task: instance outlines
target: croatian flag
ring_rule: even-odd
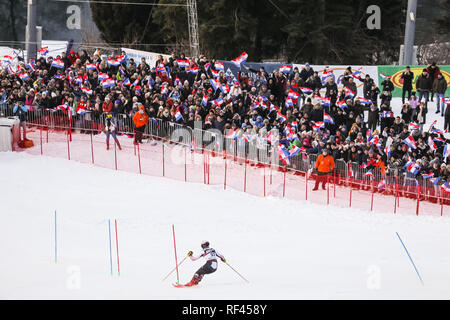
[[[325,123],[328,123],[335,124],[334,120],[333,119],[330,115],[325,112],[324,111],[324,115],[323,118]]]
[[[360,104],[364,104],[367,105],[372,104],[372,101],[368,99],[366,99],[362,97],[358,97],[357,100],[358,100],[362,103]]]
[[[444,135],[444,132],[441,130],[437,128],[433,127],[432,130],[432,132],[437,134]]]
[[[292,67],[289,65],[282,65],[279,70],[282,73],[288,73],[290,72]]]
[[[295,91],[291,89],[289,89],[288,93],[288,97],[290,97],[292,99],[297,100],[299,97],[299,93],[298,93]]]
[[[389,111],[383,111],[380,115],[381,118],[394,117],[394,116],[393,112]]]
[[[120,62],[115,58],[107,58],[107,63],[112,66],[119,66],[120,64]]]
[[[407,138],[402,141],[411,148],[414,149],[418,148],[417,147],[416,143],[413,137],[412,136],[408,136]]]
[[[39,54],[44,56],[48,54],[49,50],[48,52],[48,46],[44,47],[43,47],[40,49],[38,51]]]
[[[278,112],[277,115],[277,120],[281,120],[281,122],[285,122],[287,119],[288,118],[284,115],[280,113],[282,112]]]
[[[411,122],[409,124],[409,130],[411,131],[415,130],[419,130],[420,129],[419,125]]]
[[[437,150],[437,147],[434,142],[432,138],[431,139],[431,135],[428,139],[428,144],[431,150],[433,150],[433,151]]]
[[[340,101],[338,101],[337,100],[336,105],[343,110],[346,108],[348,108],[348,106],[344,100]]]
[[[418,165],[414,162],[408,162],[406,170],[414,174],[414,175],[418,175],[416,174],[418,173],[420,169],[420,165]]]
[[[347,87],[344,88],[346,97],[354,98],[353,97],[355,96],[355,92],[354,92]]]
[[[357,70],[354,72],[353,71],[352,77],[355,78],[359,79],[361,78],[362,68],[361,66],[361,68]]]
[[[215,76],[215,78],[219,77],[219,72],[212,69],[211,68],[211,72],[214,78]]]
[[[125,82],[124,80],[123,85],[127,86],[131,86],[131,83],[128,77],[126,80],[125,78]]]
[[[431,182],[435,185],[440,181],[440,177],[434,177],[436,178],[431,178],[430,181]]]
[[[291,98],[287,98],[285,102],[285,106],[288,108],[293,107],[293,105],[294,105],[292,100]]]
[[[309,94],[313,93],[313,90],[309,88],[305,87],[300,87],[300,90],[305,94]]]
[[[214,99],[213,104],[217,106],[221,106],[223,103],[223,99],[221,98],[219,98],[215,100]]]
[[[379,74],[380,78],[385,79],[387,79],[391,77],[388,75],[380,74],[380,76]]]
[[[434,176],[434,174],[435,173],[431,172],[427,174],[422,174],[422,177],[425,179],[433,178]]]
[[[161,94],[163,94],[163,95],[168,93],[168,88],[164,85],[162,85],[161,88]]]
[[[91,89],[87,88],[81,88],[81,89],[83,92],[84,93],[88,95],[92,95],[93,91]]]
[[[444,104],[450,105],[450,98],[447,97],[443,97],[442,100]]]
[[[179,66],[179,67],[186,68],[190,67],[190,65],[189,60],[177,60],[177,62]]]
[[[177,112],[173,115],[175,116],[175,120],[178,121],[181,119],[182,119],[182,115],[178,109]]]
[[[291,149],[289,151],[289,158],[291,158],[295,156],[296,155],[301,152],[301,149],[295,145],[292,145]]]
[[[52,62],[51,66],[57,68],[64,68],[64,62],[62,60],[58,59],[54,59]]]
[[[107,78],[109,79],[104,79],[102,82],[102,87],[105,88],[109,88],[115,85],[115,80],[111,78]]]
[[[317,99],[322,103],[320,104],[323,104],[325,106],[330,107],[330,97],[326,97],[322,98],[321,97]]]
[[[448,148],[448,144],[445,144],[443,151],[443,155],[444,159],[448,157],[450,154],[450,148]]]
[[[267,142],[272,143],[277,140],[273,131],[271,130],[265,138]]]
[[[186,68],[186,70],[188,73],[197,74],[198,74],[199,70],[200,69],[196,66],[191,67],[193,68]]]
[[[434,141],[439,142],[445,143],[446,141],[446,140],[440,137],[437,137],[433,138]]]
[[[360,169],[363,169],[369,166],[368,165],[366,162],[364,162],[360,165]]]
[[[28,74],[25,72],[26,73],[22,73],[18,74],[19,78],[23,81],[25,81],[29,79],[30,78]]]
[[[204,95],[202,100],[202,104],[206,107],[208,102],[208,96],[206,95]]]
[[[248,54],[245,52],[244,52],[236,58],[231,61],[238,67],[240,67],[241,64],[245,62],[246,62],[247,58],[248,58]]]
[[[272,104],[271,104],[269,109],[269,113],[273,111],[280,112],[279,108]]]
[[[166,73],[166,69],[165,69],[164,65],[160,65],[156,70],[157,72],[162,73]]]
[[[86,63],[86,70],[97,70],[97,65],[92,63]]]
[[[215,80],[214,79],[210,79],[211,86],[212,86],[215,91],[219,88],[220,83],[219,83]]]
[[[443,182],[445,183],[441,185],[441,189],[446,192],[449,193],[450,193],[450,186],[447,182]]]
[[[284,165],[288,165],[290,163],[289,158],[289,152],[283,144],[279,144],[277,147],[277,151],[280,161],[281,159]]]
[[[174,82],[175,87],[176,86],[181,86],[181,82],[179,78],[178,77],[177,75]]]
[[[117,56],[116,59],[119,63],[120,64],[124,63],[126,60],[126,55],[121,55],[123,56]]]
[[[318,131],[320,128],[324,128],[325,127],[325,123],[322,121],[316,121],[318,122],[314,122],[316,123],[312,126],[314,130]]]
[[[30,59],[29,64],[28,62],[27,67],[33,71],[37,70],[36,69],[36,67],[34,59]]]
[[[224,71],[224,67],[223,63],[219,62],[216,62],[215,65],[215,69],[219,71]]]
[[[98,78],[99,81],[104,81],[102,80],[108,79],[109,75],[108,77],[108,74],[104,73],[99,73]]]

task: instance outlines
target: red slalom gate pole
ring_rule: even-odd
[[[443,192],[441,188],[440,190],[440,194],[441,210],[441,216],[443,216]]]
[[[174,246],[175,260],[177,276],[177,283],[179,283],[179,278],[178,265],[177,258],[176,245],[175,234],[174,225],[172,225],[173,236]]]
[[[349,203],[349,207],[351,207],[352,203],[352,188],[353,190],[352,185],[352,176],[350,176],[350,190]]]
[[[372,177],[372,188],[371,203],[371,211],[373,210],[373,206],[374,194],[374,181]]]
[[[305,200],[309,199],[308,198],[308,171],[306,171],[305,176]]]
[[[162,144],[163,158],[163,178],[165,175],[165,152],[164,143]]]
[[[115,140],[114,142],[114,147],[115,161],[115,170],[118,170],[117,159],[116,144]]]
[[[207,179],[208,183],[207,183],[209,186],[210,182],[210,153],[207,153]]]
[[[120,277],[120,270],[119,253],[118,236],[117,220],[115,218],[115,226],[116,240],[116,244],[117,258],[118,274]]]
[[[225,156],[224,163],[225,161],[224,166],[224,170],[225,168],[224,175],[224,190],[226,190],[226,186],[227,174],[227,161]]]
[[[139,143],[137,146],[138,154],[138,159],[139,171],[140,175],[142,173],[141,168],[140,152]],[[136,146],[135,147],[136,149]]]
[[[284,172],[283,183],[283,198],[285,197],[285,193],[286,181],[286,168],[284,168]]]
[[[334,192],[333,197],[336,198],[336,179],[335,172],[333,172],[333,194]]]
[[[329,177],[328,173],[326,177],[327,181],[327,204],[328,206],[330,202],[329,199],[330,201],[329,196]]]
[[[68,160],[70,160],[70,151],[69,140],[69,136],[67,133],[67,141],[68,155]]]
[[[94,158],[93,143],[93,135],[91,130],[90,134],[91,146],[91,152],[92,164],[94,164]]]
[[[40,129],[40,146],[41,156],[43,153],[42,138],[42,126]]]
[[[247,161],[245,157],[244,160],[244,192],[246,192],[246,181],[247,165]]]
[[[134,154],[136,157],[136,145],[133,141],[134,150]],[[133,129],[133,138],[135,141],[135,129]]]
[[[417,202],[416,210],[416,214],[417,216],[419,215],[419,211],[420,195],[420,186],[418,186]]]

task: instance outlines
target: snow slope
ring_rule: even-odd
[[[450,221],[449,217],[407,216],[315,205],[309,202],[257,197],[219,187],[187,183],[111,170],[65,160],[10,152],[0,154],[0,201],[1,205],[0,244],[0,299],[450,299]],[[229,263],[251,282],[246,283],[222,262],[217,272],[206,276],[197,288],[175,289],[169,283],[177,281],[175,272],[167,281],[161,281],[175,265],[172,237],[172,223],[176,231],[178,262],[191,250],[198,254],[201,240],[208,239],[213,247],[226,256]],[[108,219],[118,221],[121,275],[117,275],[115,244],[113,240],[113,277],[110,273]],[[186,283],[204,261],[186,261],[180,266],[180,281]],[[424,280],[422,286],[395,232],[401,235]],[[54,263],[54,210],[57,210],[58,262]]]

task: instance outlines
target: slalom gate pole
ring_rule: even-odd
[[[329,192],[329,183],[330,185],[329,180],[329,176],[327,173],[326,177],[327,187],[327,204],[328,206],[330,202],[329,199],[330,201]]]
[[[117,157],[116,147],[116,143],[114,139],[114,147],[115,163],[115,170],[118,170]]]
[[[245,157],[244,160],[244,194],[246,191],[246,184],[247,168],[247,162]]]
[[[57,262],[57,214],[55,209],[54,216],[54,246],[55,244],[54,251],[54,258],[56,264]]]
[[[306,170],[305,177],[305,200],[309,199],[308,198],[308,176],[309,172],[307,171]]]
[[[163,166],[163,177],[165,177],[165,150],[164,143],[162,144],[163,158],[163,164],[162,162]]]
[[[110,219],[108,219],[108,225],[109,241],[109,246],[110,262],[110,269],[111,277],[113,274],[112,257],[112,251],[111,238],[111,234]]]
[[[424,284],[424,283],[421,277],[417,268],[412,259],[412,258],[409,253],[401,238],[398,233],[397,231],[396,233],[400,241],[408,256],[418,276],[423,286]]]
[[[227,263],[229,262],[225,262],[225,264],[229,266],[234,272],[239,275],[242,279],[248,283],[250,282],[245,278],[237,271],[230,265]]]
[[[372,179],[372,187],[371,202],[371,211],[373,211],[374,194],[374,184],[375,182],[373,178]]]
[[[350,190],[349,203],[349,207],[351,207],[352,203],[352,190],[353,178],[354,177],[350,176]]]
[[[263,167],[263,177],[264,193],[264,197],[266,197],[266,186],[265,171],[265,164]]]
[[[70,151],[69,140],[69,136],[67,132],[67,144],[68,156],[68,160],[70,160]]]
[[[179,283],[179,274],[178,269],[177,256],[176,247],[175,234],[174,225],[172,225],[173,236],[174,246],[175,259],[177,276],[177,283]]]
[[[184,174],[185,182],[187,181],[187,161],[186,148],[184,148],[184,170],[185,168],[184,172],[185,170]]]
[[[227,161],[225,156],[224,163],[224,167],[225,171],[224,172],[224,190],[226,190],[226,186],[227,174]]]
[[[136,157],[136,145],[133,141],[134,150],[134,154]],[[136,138],[135,137],[136,133],[135,135],[135,129],[133,129],[133,136],[134,142]]]
[[[188,256],[187,256],[181,261],[179,261],[181,262],[177,264],[177,266],[172,269],[167,276],[162,279],[162,281],[166,280],[175,270],[177,270],[178,267],[186,260]]]
[[[286,181],[286,168],[284,168],[283,184],[283,198],[285,197]]]
[[[42,138],[42,127],[40,127],[40,150],[42,156],[43,153]]]
[[[333,197],[336,198],[336,176],[334,171],[333,174]]]
[[[92,129],[90,133],[91,148],[91,152],[92,164],[94,164],[94,158],[93,143],[93,138]]]
[[[417,217],[419,215],[419,211],[420,195],[420,187],[418,184],[417,189],[417,198],[416,213]]]
[[[208,151],[207,156],[207,183],[209,186],[210,182],[210,154]]]
[[[138,157],[139,172],[140,174],[142,173],[141,166],[140,151],[140,149],[139,144],[137,145]],[[135,147],[136,149],[136,146]]]
[[[441,204],[441,216],[443,216],[443,201],[444,203],[443,198],[443,191],[440,187],[440,198],[441,202],[440,200]]]
[[[120,268],[119,257],[119,253],[118,236],[117,221],[115,218],[115,225],[116,241],[117,258],[118,275],[120,276]]]

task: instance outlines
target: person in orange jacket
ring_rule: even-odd
[[[135,125],[135,138],[134,142],[135,144],[142,143],[142,137],[145,130],[145,128],[149,121],[149,116],[145,113],[145,109],[143,105],[141,103],[139,106],[139,111],[135,113],[133,117],[133,121]]]
[[[318,174],[313,191],[318,190],[319,184],[322,183],[322,187],[325,191],[326,188],[327,176],[332,172],[335,167],[335,163],[333,158],[330,154],[329,156],[329,151],[326,147],[322,150],[322,154],[319,155],[316,161],[315,168],[318,172]]]

